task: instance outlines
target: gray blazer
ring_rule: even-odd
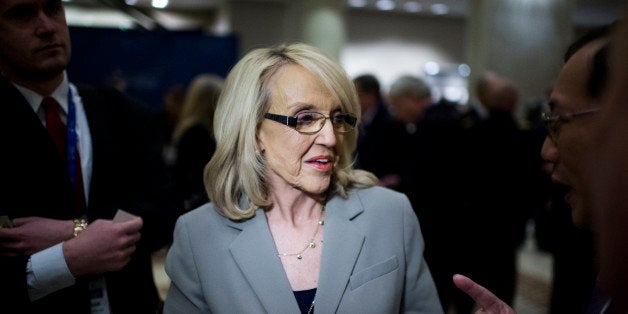
[[[314,311],[318,313],[443,313],[436,289],[423,256],[424,245],[417,218],[406,196],[400,193],[380,187],[352,190],[348,199],[333,197],[326,205],[325,229],[320,273]],[[165,268],[172,282],[163,308],[165,313],[299,313],[299,308],[277,252],[263,211],[259,209],[254,217],[244,222],[234,222],[217,213],[212,204],[207,204],[180,217],[176,226],[173,243],[167,256]]]

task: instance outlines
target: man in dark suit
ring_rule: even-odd
[[[486,114],[484,118],[479,120],[468,130],[466,159],[469,165],[466,172],[468,180],[467,201],[464,212],[466,224],[462,226],[466,231],[469,251],[464,255],[470,268],[466,273],[483,282],[486,286],[507,303],[512,304],[514,300],[517,274],[516,263],[516,254],[525,237],[526,224],[538,207],[544,206],[546,192],[542,190],[546,177],[542,169],[542,161],[539,156],[540,144],[529,130],[522,128],[515,116],[516,109],[519,102],[519,93],[514,84],[507,78],[492,72],[484,72],[477,83],[477,97]],[[466,312],[471,312],[472,304],[467,304]]]
[[[404,170],[400,185],[402,191],[408,196],[419,219],[426,246],[425,257],[437,288],[441,304],[446,313],[452,302],[454,290],[451,278],[455,271],[459,271],[461,246],[459,229],[465,222],[460,218],[465,199],[462,191],[464,187],[461,166],[463,136],[458,109],[452,104],[443,101],[433,103],[432,88],[427,81],[418,76],[402,75],[392,83],[389,92],[389,99],[394,118],[404,124],[406,132],[405,154],[400,157],[398,162]]]
[[[2,282],[0,286],[0,311],[4,313],[41,313],[48,312],[81,313],[154,313],[160,302],[152,277],[151,252],[169,243],[176,214],[174,200],[169,199],[168,186],[160,155],[161,147],[157,123],[150,111],[112,90],[102,91],[89,88],[78,88],[69,82],[65,70],[71,54],[69,33],[61,0],[3,0],[0,5],[0,96],[2,100],[0,120],[0,141],[3,147],[0,157],[0,179],[5,187],[0,194],[0,214],[4,227],[0,229],[0,267]],[[132,214],[125,219],[112,220],[119,208]]]
[[[400,176],[403,170],[398,160],[405,147],[402,146],[405,135],[405,131],[402,124],[392,119],[383,100],[379,82],[373,74],[362,74],[353,79],[356,88],[362,113],[359,131],[358,144],[356,151],[356,167],[372,172],[378,177],[380,185],[399,190]]]

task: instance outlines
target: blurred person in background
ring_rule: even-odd
[[[200,74],[193,79],[187,90],[178,120],[172,135],[172,144],[175,150],[174,159],[174,174],[179,195],[178,197],[184,200],[184,206],[186,211],[197,207],[208,201],[207,194],[203,182],[203,173],[205,166],[215,151],[216,146],[213,131],[213,123],[214,113],[222,87],[223,81],[220,77],[209,74]]]
[[[392,119],[384,102],[379,82],[373,74],[363,74],[353,79],[357,92],[362,115],[360,125],[356,153],[356,168],[370,171],[378,177],[380,185],[398,190],[401,170],[398,160],[399,156],[404,153],[403,140],[406,135],[402,124]]]
[[[464,176],[462,158],[462,144],[464,139],[458,114],[453,106],[433,103],[431,87],[424,79],[416,76],[402,75],[393,82],[390,88],[388,97],[393,117],[406,126],[405,143],[401,145],[403,152],[397,158],[402,170],[399,190],[403,192],[409,197],[420,222],[426,244],[425,255],[438,290],[441,303],[446,311],[453,302],[454,295],[457,291],[450,278],[454,273],[462,271],[464,254],[465,236],[459,231],[466,223],[462,214],[464,202]]]
[[[163,138],[170,140],[181,111],[183,104],[185,96],[185,89],[183,85],[179,84],[176,84],[168,88],[168,90],[164,93],[163,98],[162,118]],[[169,160],[166,156],[166,163]],[[166,145],[170,144],[169,141]]]
[[[516,252],[525,239],[527,222],[545,203],[548,194],[542,189],[547,187],[546,181],[547,175],[543,172],[542,160],[539,156],[540,144],[529,131],[520,127],[515,115],[519,100],[518,90],[509,79],[491,71],[487,71],[480,76],[476,86],[478,99],[486,114],[467,130],[464,158],[467,165],[463,171],[465,176],[465,210],[461,214],[464,218],[465,223],[461,228],[466,231],[467,251],[463,257],[468,267],[462,272],[479,281],[508,304],[512,304],[514,300],[517,275]],[[471,311],[472,303],[467,302],[467,308],[460,311],[467,314]]]

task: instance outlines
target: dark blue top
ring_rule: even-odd
[[[317,289],[315,287],[314,289],[298,291],[294,291],[294,294],[300,309],[301,313],[304,314],[308,313],[309,310],[315,297]]]

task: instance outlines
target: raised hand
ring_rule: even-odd
[[[454,284],[461,290],[470,296],[480,308],[475,314],[515,314],[516,312],[511,307],[485,288],[467,277],[456,273],[453,278]]]

